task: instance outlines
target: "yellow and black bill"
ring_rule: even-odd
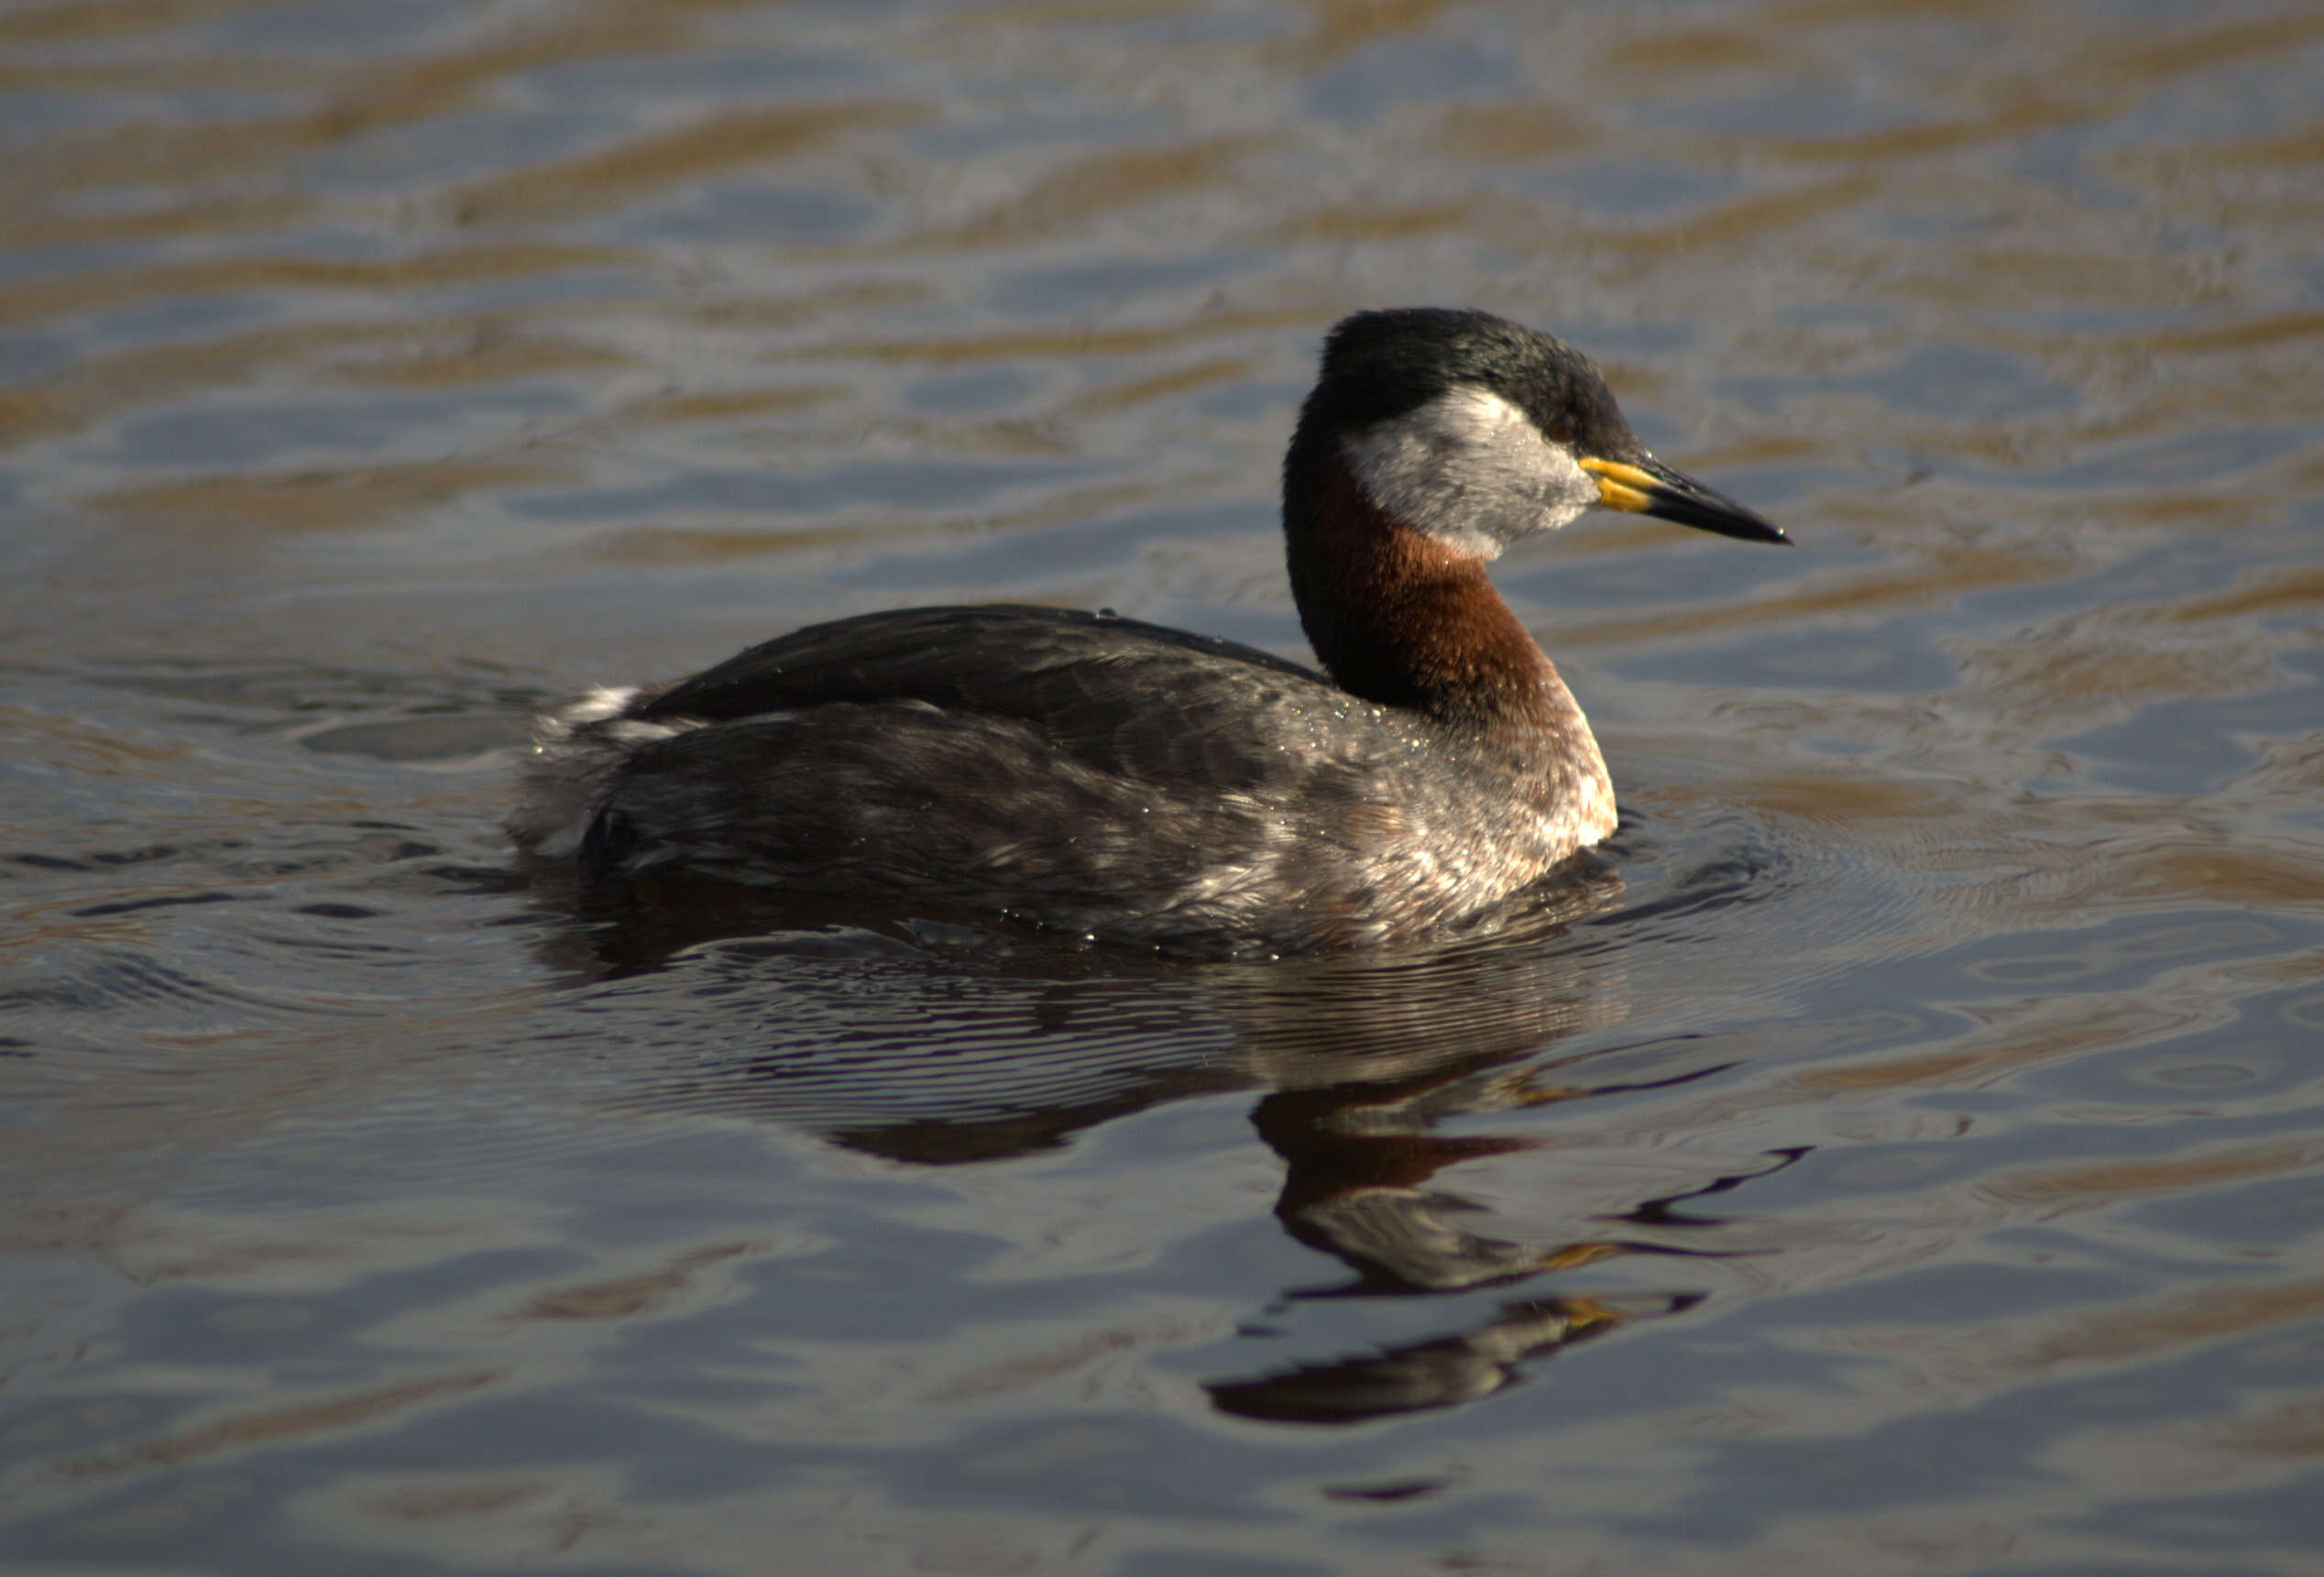
[[[1635,461],[1614,461],[1584,456],[1578,464],[1598,479],[1601,503],[1612,509],[1648,515],[1744,541],[1790,545],[1792,540],[1779,528],[1743,505],[1649,455]]]

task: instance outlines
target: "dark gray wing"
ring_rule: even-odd
[[[731,721],[822,705],[917,700],[955,715],[981,715],[1035,725],[1058,748],[1095,767],[1156,782],[1193,781],[1228,791],[1302,773],[1285,754],[1331,743],[1324,755],[1343,755],[1351,742],[1347,721],[1379,714],[1310,670],[1255,648],[1116,617],[1033,607],[932,607],[818,624],[767,642],[630,705],[628,716],[645,720]]]
[[[1102,669],[1146,674],[1226,659],[1294,680],[1323,683],[1314,672],[1253,647],[1108,615],[1030,606],[927,607],[865,615],[808,627],[754,647],[632,705],[629,715],[646,720],[730,720],[771,711],[832,702],[907,698],[1023,716],[1028,686],[1048,673]]]

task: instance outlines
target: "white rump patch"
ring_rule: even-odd
[[[598,686],[570,702],[541,715],[540,721],[544,729],[554,728],[561,733],[568,733],[576,728],[618,717],[639,692],[636,686]]]
[[[524,770],[521,802],[508,824],[512,836],[521,844],[553,857],[567,858],[576,853],[598,810],[607,781],[632,750],[699,725],[629,720],[620,715],[640,692],[636,687],[597,687],[574,700],[535,716],[532,751]]]
[[[1360,487],[1372,503],[1388,516],[1461,553],[1490,560],[1518,537],[1562,527],[1600,501],[1599,483],[1566,450],[1550,442],[1521,410],[1488,389],[1472,386],[1453,389],[1411,411],[1343,438],[1342,447]]]

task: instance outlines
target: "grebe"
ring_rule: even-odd
[[[1554,667],[1491,586],[1485,566],[1516,538],[1558,529],[1596,505],[1650,515],[1747,541],[1788,542],[1772,523],[1652,457],[1635,436],[1595,363],[1558,339],[1479,311],[1409,309],[1358,312],[1332,328],[1285,460],[1282,506],[1291,588],[1323,675],[1252,647],[1103,614],[1012,606],[927,608],[851,618],[802,629],[663,688],[599,691],[539,718],[524,803],[510,825],[520,844],[607,877],[667,871],[811,893],[890,895],[1010,914],[1100,940],[1230,955],[1279,953],[1406,938],[1479,916],[1617,827],[1613,790],[1597,742]]]

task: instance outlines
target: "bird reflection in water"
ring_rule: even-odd
[[[1541,1148],[1540,1136],[1441,1133],[1447,1122],[1688,1082],[1723,1070],[1700,1046],[1676,1046],[1645,1079],[1590,1081],[1589,1066],[1606,1051],[1554,1057],[1558,1044],[1623,1018],[1620,947],[1573,927],[1611,906],[1621,882],[1598,871],[1541,898],[1530,914],[1485,938],[1423,952],[1330,956],[1268,965],[1185,966],[938,923],[858,927],[831,914],[729,914],[713,923],[694,901],[564,935],[597,954],[603,992],[651,1002],[660,1053],[619,1097],[624,1105],[769,1117],[862,1152],[924,1166],[985,1162],[1051,1148],[1094,1124],[1190,1096],[1257,1089],[1253,1124],[1287,1169],[1274,1212],[1292,1240],[1339,1260],[1353,1275],[1334,1287],[1285,1289],[1275,1309],[1327,1299],[1438,1298],[1474,1320],[1471,1291],[1519,1285],[1617,1255],[1703,1254],[1666,1240],[1694,1223],[1661,1198],[1567,1241],[1518,1243],[1463,1224],[1481,1207],[1431,1182],[1455,1165]],[[1684,1310],[1702,1295],[1674,1290],[1619,1298],[1534,1294],[1501,1302],[1472,1328],[1402,1344],[1299,1358],[1205,1384],[1221,1411],[1277,1422],[1335,1423],[1463,1404],[1510,1385],[1524,1363],[1634,1321]]]

